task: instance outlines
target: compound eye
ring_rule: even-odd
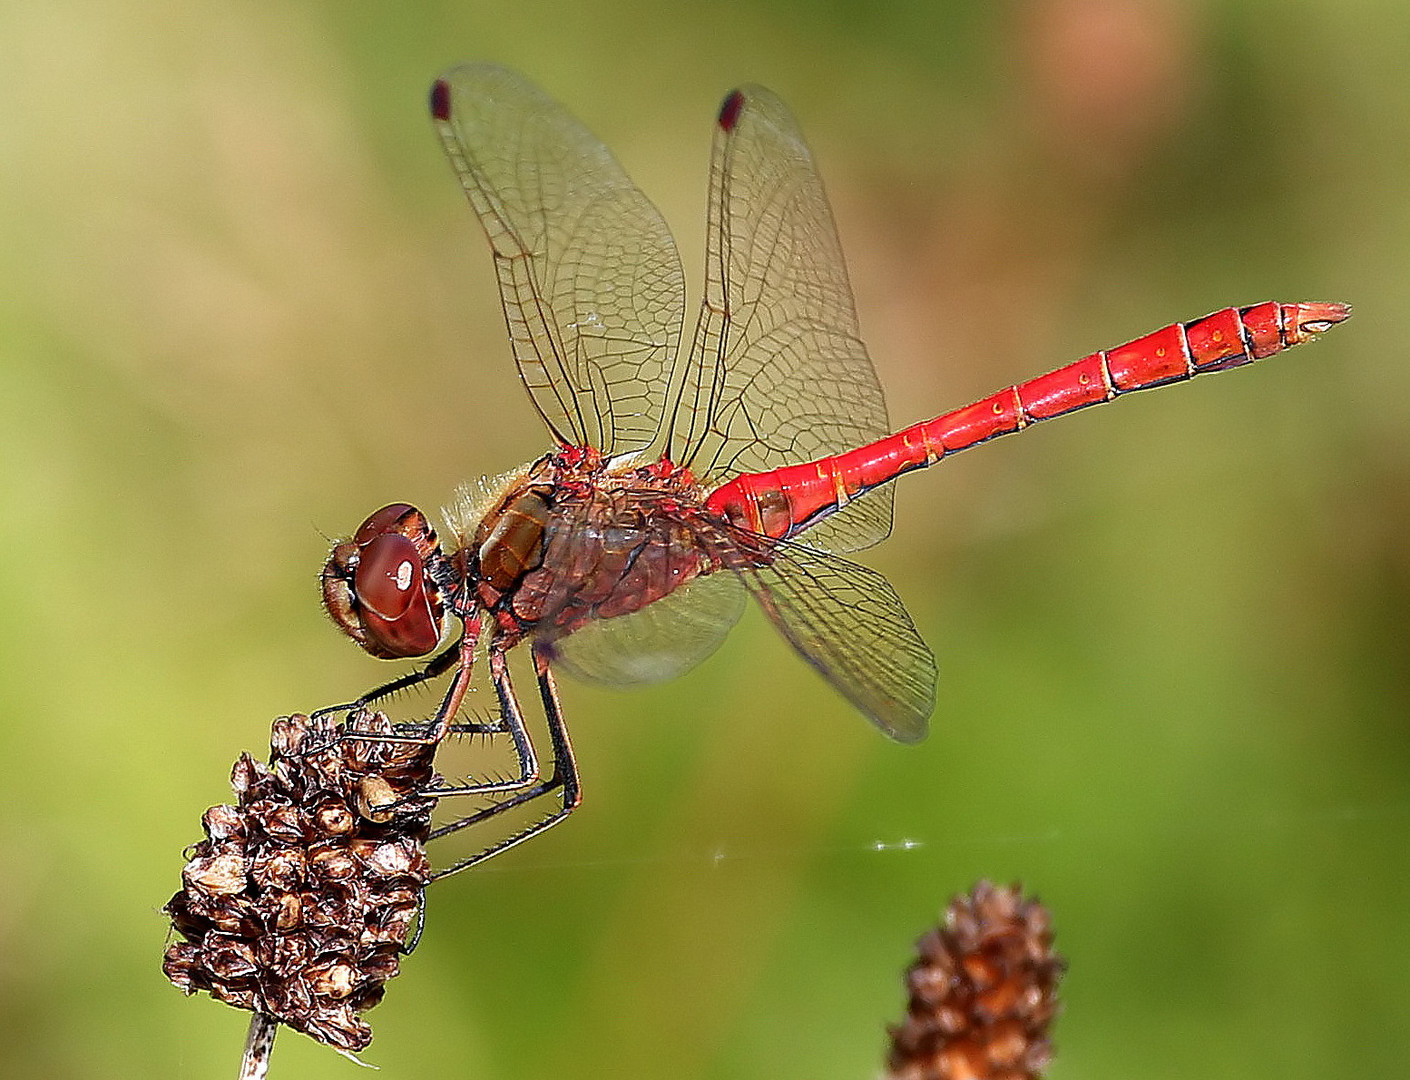
[[[414,543],[400,533],[385,533],[369,541],[361,550],[355,578],[355,589],[358,600],[363,606],[386,620],[395,621],[405,615],[417,598],[423,594],[423,567],[421,558]]]
[[[379,536],[391,532],[398,531],[395,527],[407,513],[416,511],[410,504],[398,503],[386,506],[369,516],[359,528],[351,541],[360,547],[364,547]]]
[[[353,575],[353,587],[358,609],[341,612],[336,589],[329,613],[372,654],[384,658],[420,657],[435,649],[440,639],[440,617],[444,609],[434,584],[427,580],[422,560],[416,545],[401,533],[386,533],[373,539],[362,548]],[[325,583],[325,599],[329,593]]]

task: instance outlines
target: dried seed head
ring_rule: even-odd
[[[1049,915],[1037,900],[1023,900],[1019,885],[1004,889],[981,880],[967,896],[952,900],[943,925],[925,934],[917,943],[918,958],[906,974],[910,998],[904,1023],[890,1029],[892,1042],[887,1075],[890,1080],[1036,1080],[1049,1062],[1052,1051],[1047,1032],[1057,1010],[1056,985],[1065,963],[1053,950]]]
[[[268,766],[243,753],[231,773],[238,804],[211,807],[202,818],[206,839],[195,846],[182,875],[183,887],[165,907],[182,939],[167,947],[163,968],[170,981],[190,994],[202,990],[234,1006],[260,1012],[339,1049],[359,1051],[371,1043],[372,1029],[358,1016],[381,1000],[384,982],[398,973],[399,960],[431,872],[423,849],[434,801],[415,794],[438,781],[430,768],[435,747],[347,736],[340,723],[297,715],[275,721]],[[386,716],[358,716],[358,733],[393,734]]]

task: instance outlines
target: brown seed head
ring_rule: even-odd
[[[415,794],[438,781],[430,769],[434,747],[345,737],[342,726],[329,719],[294,716],[275,721],[268,765],[242,754],[231,773],[238,804],[211,807],[202,818],[206,839],[196,845],[182,875],[183,887],[165,907],[182,939],[168,946],[162,967],[170,980],[189,994],[203,990],[233,1006],[264,1013],[329,1045],[356,1052],[371,1043],[372,1029],[358,1016],[381,1000],[384,982],[395,975],[431,872],[423,849],[434,801]],[[359,717],[357,731],[391,735],[391,722],[381,714]]]
[[[887,1075],[891,1080],[1037,1080],[1052,1056],[1048,1030],[1057,1010],[1056,985],[1065,963],[1053,950],[1048,911],[1037,900],[1024,900],[1019,886],[1000,888],[981,880],[968,895],[951,901],[943,924],[925,934],[917,943],[918,958],[907,971],[908,1005],[905,1021],[889,1030],[892,1042]]]

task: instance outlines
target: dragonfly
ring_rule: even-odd
[[[514,776],[436,791],[485,796],[484,808],[438,830],[439,836],[544,798],[533,820],[441,872],[445,877],[550,828],[579,805],[581,785],[553,671],[612,685],[662,680],[689,670],[719,645],[751,596],[799,655],[884,734],[906,744],[923,738],[935,703],[936,662],[895,590],[878,572],[843,557],[885,539],[892,523],[891,480],[977,444],[1131,392],[1246,365],[1308,340],[1349,317],[1344,303],[1266,303],[1224,309],[1100,352],[892,434],[880,384],[860,336],[853,297],[831,210],[811,153],[784,102],[763,87],[747,86],[726,95],[716,119],[710,168],[704,297],[687,341],[685,280],[675,242],[661,215],[608,151],[578,120],[524,77],[497,65],[456,66],[434,82],[429,100],[433,125],[490,244],[517,373],[553,442],[549,452],[494,482],[460,490],[445,512],[449,542],[443,545],[426,515],[406,502],[380,508],[331,553],[322,575],[323,601],[333,622],[376,658],[434,658],[361,699],[365,702],[454,671],[423,737],[439,743],[454,726],[479,653],[485,655],[499,718],[485,729],[510,734],[519,762]],[[520,643],[529,646],[553,757],[552,772],[543,776],[506,655]]]

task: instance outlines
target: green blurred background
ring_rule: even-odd
[[[863,1078],[876,1073],[913,939],[974,878],[1022,879],[1051,905],[1069,970],[1053,1077],[1401,1077],[1410,1058],[1410,738],[1410,554],[1410,349],[1400,332],[1410,285],[1410,8],[1401,3],[1013,0],[1003,3],[389,3],[52,0],[0,10],[0,405],[1,559],[0,1072],[10,1078],[233,1076],[247,1016],[171,989],[160,974],[165,899],[238,750],[263,751],[272,717],[345,698],[389,674],[327,626],[315,592],[327,540],[393,498],[438,507],[458,482],[535,457],[546,441],[513,375],[485,245],[423,115],[430,78],[456,60],[490,58],[525,70],[598,132],[675,226],[697,288],[710,123],[722,92],[750,79],[778,90],[809,134],[833,200],[866,334],[899,425],[1178,319],[1262,298],[1351,300],[1358,316],[1326,339],[1253,369],[1146,396],[981,449],[899,486],[896,535],[865,558],[891,576],[942,663],[933,736],[917,749],[888,745],[750,615],[718,656],[678,683],[636,693],[565,687],[587,800],[561,829],[432,891],[426,938],[371,1019],[378,1036],[367,1056],[389,1077]],[[276,1047],[274,1077],[357,1076],[333,1053],[287,1032]]]

